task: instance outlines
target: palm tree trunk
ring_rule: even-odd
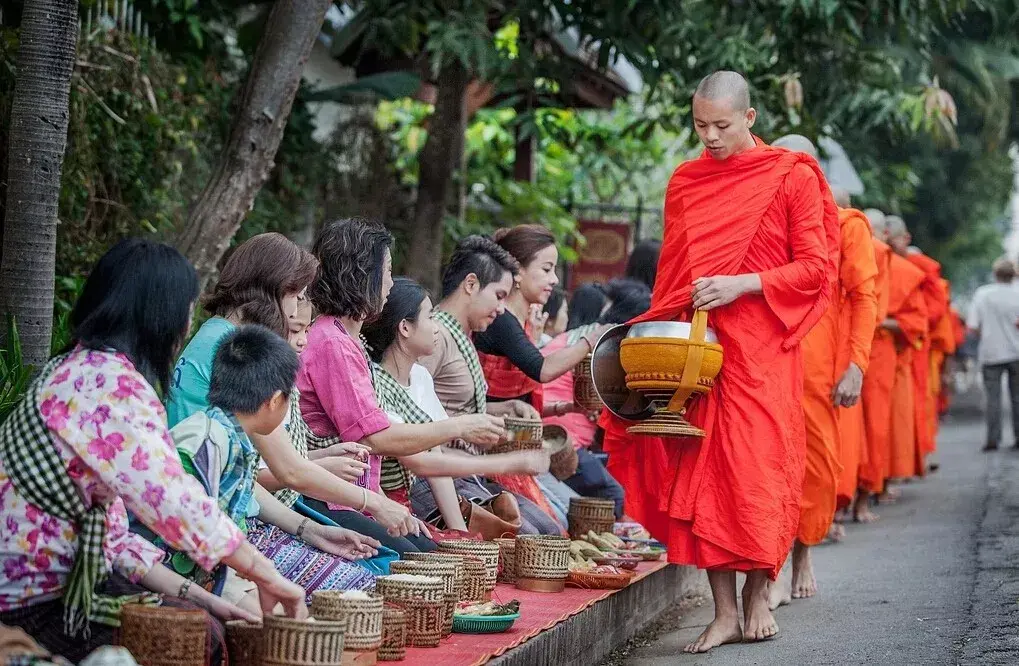
[[[69,115],[69,92],[76,54],[78,22],[78,0],[26,0],[23,9],[15,86],[12,102],[2,256],[0,260],[0,311],[14,316],[18,325],[25,362],[40,367],[48,359],[50,351],[53,310],[56,232],[62,163],[66,146]]]
[[[454,170],[460,165],[464,149],[466,122],[465,96],[470,82],[470,74],[457,60],[444,66],[438,75],[435,110],[429,121],[428,136],[420,155],[418,193],[408,258],[408,273],[420,283],[437,294],[442,260],[445,216],[450,197]]]
[[[333,4],[332,0],[278,0],[274,4],[254,58],[233,123],[229,139],[217,168],[191,212],[188,221],[177,242],[177,246],[194,265],[204,285],[216,274],[217,266],[270,173],[300,83],[303,70],[322,27],[326,11]]]

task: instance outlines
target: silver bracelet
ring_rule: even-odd
[[[366,489],[362,487],[363,499],[362,506],[358,512],[363,513],[366,511],[368,502],[368,494]]]
[[[178,591],[177,595],[179,599],[186,599],[189,591],[192,584],[192,581],[188,579],[184,579]]]
[[[295,535],[298,538],[302,538],[303,533],[306,527],[310,520],[309,518],[305,517],[300,524],[297,529]]]

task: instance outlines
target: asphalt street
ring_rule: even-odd
[[[943,426],[936,457],[941,469],[923,480],[901,485],[902,499],[896,504],[877,508],[882,520],[873,525],[847,525],[848,535],[842,543],[815,548],[815,564],[820,590],[815,598],[796,602],[776,612],[781,634],[769,643],[724,646],[704,655],[684,655],[681,648],[696,637],[711,618],[710,600],[689,613],[654,643],[633,652],[625,662],[630,666],[658,666],[677,664],[786,664],[1019,664],[1019,453],[1008,449],[989,454],[980,453],[984,430],[978,421],[950,421]]]

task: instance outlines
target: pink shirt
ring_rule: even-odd
[[[185,473],[166,426],[166,414],[154,390],[123,354],[82,350],[75,351],[55,369],[42,386],[40,412],[68,474],[88,507],[96,502],[107,504],[107,531],[102,545],[108,566],[136,583],[163,559],[163,552],[139,535],[129,532],[126,508],[173,547],[186,553],[207,571],[236,550],[245,538],[194,477]],[[19,495],[0,462],[0,612],[60,597],[77,551],[78,528],[72,523],[45,513]]]
[[[572,439],[575,448],[587,448],[592,444],[597,428],[596,423],[592,422],[586,414],[578,413],[572,413],[562,416],[550,416],[543,419],[544,424],[559,425],[566,429]],[[573,370],[543,385],[544,399],[546,405],[556,402],[573,402],[574,398],[573,381]],[[563,333],[555,338],[541,349],[542,354],[547,356],[566,347],[569,333]]]
[[[320,316],[308,330],[308,343],[301,356],[302,364],[297,381],[301,397],[300,405],[303,418],[313,433],[320,437],[338,436],[343,441],[357,442],[391,426],[388,417],[377,403],[366,356],[359,342],[350,336],[336,317]],[[381,457],[373,455],[369,457],[369,467],[356,484],[379,493]]]

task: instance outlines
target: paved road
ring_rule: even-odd
[[[654,644],[631,653],[628,666],[660,666],[676,664],[794,665],[799,664],[1019,664],[1019,454],[1010,450],[981,455],[982,427],[974,422],[945,424],[939,446],[940,471],[925,480],[905,485],[900,504],[880,508],[881,522],[867,526],[850,525],[848,537],[842,544],[817,548],[815,562],[821,590],[816,598],[797,602],[779,611],[780,636],[768,644],[725,646],[705,655],[681,655],[682,646],[694,638],[710,619],[711,603],[706,603],[680,620],[680,627],[661,636]]]

